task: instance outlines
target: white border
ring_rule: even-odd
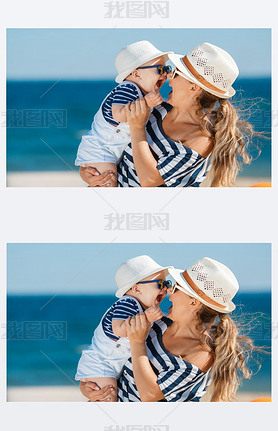
[[[185,190],[179,196],[177,191],[154,190],[116,191],[102,190],[101,194],[124,212],[148,212],[157,211],[163,201],[177,196],[168,207],[172,223],[171,230],[164,233],[168,242],[273,242],[273,262],[277,262],[277,222],[276,211],[277,189],[277,149],[273,145],[273,189],[217,189]],[[61,1],[40,2],[32,0],[6,2],[1,11],[1,52],[5,52],[5,27],[71,27],[96,28],[117,26],[125,28],[132,27],[180,27],[215,28],[219,27],[272,28],[273,48],[273,109],[278,113],[277,98],[277,14],[274,1],[266,0],[262,2],[235,0],[231,3],[214,3],[202,0],[188,4],[180,0],[171,0],[170,17],[161,23],[161,19],[143,20],[108,20],[103,18],[103,3],[79,0],[78,4]],[[102,199],[87,195],[88,189],[5,189],[5,154],[1,148],[0,197],[2,210],[1,219],[1,285],[5,287],[5,242],[109,242],[116,236],[114,231],[102,231],[103,215],[110,211]],[[86,403],[5,403],[3,359],[6,348],[1,339],[1,423],[8,425],[9,429],[47,430],[60,427],[70,431],[84,426],[101,431],[112,423],[97,407]],[[277,400],[277,374],[274,374],[273,403],[181,404],[169,420],[170,430],[191,427],[203,427],[208,431],[220,426],[229,431],[237,427],[254,431],[272,427]],[[107,412],[117,418],[119,425],[141,423],[156,424],[166,412],[176,407],[169,404],[129,404],[108,404],[104,405]],[[135,232],[120,232],[116,242],[158,242],[158,232]],[[277,292],[277,266],[273,265],[273,321],[278,322]],[[5,63],[2,56],[0,64],[1,71],[1,112],[5,112]],[[5,289],[1,288],[1,322],[5,315]],[[277,358],[277,340],[273,342],[273,357]],[[272,141],[277,143],[277,126],[273,131]],[[4,130],[1,126],[0,139],[4,142]],[[82,215],[82,223],[77,222]]]

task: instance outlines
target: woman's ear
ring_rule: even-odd
[[[194,83],[191,83],[191,85],[190,90],[195,94],[197,94],[202,90],[200,86]]]
[[[197,299],[193,297],[191,297],[190,305],[191,305],[197,308],[198,307],[201,305],[201,302]]]

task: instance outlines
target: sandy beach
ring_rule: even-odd
[[[34,401],[43,402],[63,402],[67,401],[74,402],[86,402],[87,399],[81,394],[77,385],[76,386],[72,385],[73,386],[48,386],[12,387],[7,390],[7,402],[30,402]],[[263,397],[269,397],[270,395],[265,393],[253,392],[239,392],[237,398],[237,402],[249,402],[255,399]],[[205,398],[203,401],[205,402]]]
[[[86,183],[83,182],[78,173],[78,171],[74,172],[60,171],[45,171],[41,172],[15,172],[7,174],[7,186],[10,187],[86,187]],[[248,187],[253,186],[260,183],[269,183],[271,179],[267,178],[243,177],[245,178],[238,178],[236,185],[238,187]],[[203,186],[209,186],[204,184]]]

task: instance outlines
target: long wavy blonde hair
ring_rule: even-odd
[[[238,112],[228,100],[219,98],[203,90],[197,100],[199,107],[197,113],[201,119],[201,129],[204,134],[212,139],[213,143],[212,157],[210,173],[208,177],[211,179],[211,187],[226,187],[233,186],[240,168],[240,163],[239,156],[244,164],[250,164],[252,159],[248,153],[247,148],[250,142],[250,138],[260,133],[254,131],[252,125],[246,121],[240,121]]]
[[[214,355],[214,360],[211,372],[211,383],[208,391],[211,396],[211,401],[214,402],[222,401],[226,402],[234,399],[236,392],[241,381],[238,371],[241,371],[243,378],[247,379],[251,377],[252,373],[246,364],[246,362],[253,350],[257,350],[262,351],[262,349],[255,347],[252,340],[248,337],[239,334],[239,330],[235,322],[226,314],[220,313],[202,304],[202,308],[198,311],[199,324],[197,328],[201,333],[201,344]]]

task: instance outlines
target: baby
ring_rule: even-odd
[[[117,271],[115,277],[118,288],[116,295],[120,299],[113,304],[106,312],[102,318],[100,323],[94,332],[91,345],[82,351],[82,355],[79,361],[75,379],[83,381],[93,381],[101,388],[107,385],[112,385],[116,390],[117,386],[117,381],[127,360],[130,356],[130,346],[129,341],[126,337],[125,320],[136,315],[137,313],[144,312],[150,323],[160,319],[163,315],[159,305],[167,293],[167,288],[172,286],[171,280],[164,281],[164,277],[168,274],[168,269],[173,267],[162,267],[151,258],[149,256],[143,255],[131,259],[122,264]],[[111,393],[111,401],[117,401],[117,391]]]
[[[125,110],[125,105],[143,97],[150,108],[154,107],[162,103],[163,100],[159,92],[159,90],[167,79],[167,74],[171,72],[171,66],[165,66],[168,56],[172,52],[162,52],[156,48],[148,41],[140,41],[129,45],[121,50],[115,59],[115,63],[118,74],[115,80],[119,85],[112,90],[104,100],[94,118],[90,131],[83,136],[78,149],[75,165],[83,167],[91,166],[95,168],[101,173],[110,170],[113,174],[110,182],[113,187],[117,187],[117,169],[116,165],[120,162],[122,155],[126,147],[130,142],[130,135]]]

